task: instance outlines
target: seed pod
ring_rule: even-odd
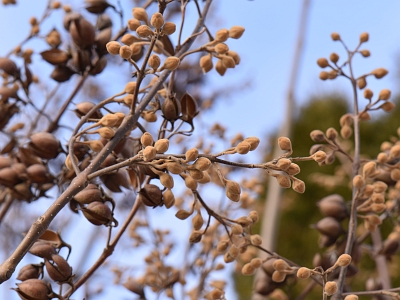
[[[29,279],[38,279],[41,274],[43,274],[43,269],[42,265],[38,265],[31,264],[24,266],[19,272],[17,278],[17,280],[25,281]]]
[[[318,66],[322,68],[325,68],[329,66],[329,63],[327,59],[325,58],[319,58],[317,61]]]
[[[256,271],[256,267],[255,269],[250,263],[248,263],[244,265],[242,269],[242,274],[248,276],[254,275]]]
[[[284,273],[278,272],[280,271],[275,271],[272,275],[272,280],[275,282],[283,282],[285,280],[286,276],[286,274]]]
[[[106,0],[86,0],[85,2],[86,6],[87,7],[85,7],[88,12],[95,14],[103,14],[104,12],[110,5]]]
[[[152,55],[151,55],[148,61],[148,65],[154,70],[157,70],[161,63],[161,61],[158,55],[154,54]]]
[[[370,51],[366,49],[362,50],[360,50],[361,55],[364,57],[369,57],[370,55]]]
[[[373,98],[373,94],[372,90],[371,90],[367,88],[367,89],[364,90],[364,98],[371,100],[372,96]]]
[[[305,185],[303,181],[296,178],[297,179],[293,180],[293,184],[292,186],[293,190],[299,193],[304,193],[305,191]]]
[[[218,60],[215,66],[215,70],[219,73],[220,76],[223,76],[225,73],[227,69],[223,64],[221,60]]]
[[[360,43],[363,43],[368,41],[369,39],[369,34],[367,32],[363,32],[360,36]]]
[[[91,47],[94,44],[95,40],[95,32],[94,28],[91,23],[82,17],[79,17],[81,18],[71,20],[69,27],[69,31],[72,39],[75,45],[80,48],[83,49]]]
[[[336,64],[337,63],[339,59],[339,55],[336,53],[331,53],[330,58],[331,61]]]
[[[232,234],[235,235],[239,235],[243,233],[243,227],[238,224],[232,224],[231,229]]]
[[[335,32],[334,31],[331,35],[332,40],[335,41],[339,41],[341,39],[339,34]]]
[[[18,176],[17,172],[10,167],[5,168],[1,169],[0,170],[0,184],[5,186],[8,187],[12,187],[21,181]]]
[[[388,74],[388,71],[386,69],[382,68],[379,68],[374,70],[370,73],[375,76],[375,78],[379,79],[384,77],[384,76]]]
[[[56,158],[61,151],[61,146],[59,141],[53,134],[45,132],[34,133],[30,138],[31,140],[29,144],[30,149],[32,149],[35,154],[40,157],[46,159],[51,159]]]
[[[336,265],[341,266],[339,267],[344,267],[349,265],[350,264],[352,259],[350,255],[346,254],[341,254],[343,255],[340,255],[335,264]]]
[[[162,14],[157,12],[158,13],[154,13],[151,18],[150,23],[154,28],[159,29],[164,25],[164,19]]]
[[[258,222],[259,218],[258,212],[256,211],[251,211],[248,216],[253,222],[254,223]]]
[[[321,163],[325,161],[327,156],[325,152],[323,151],[317,151],[316,153],[312,155],[313,158],[316,162]]]
[[[143,204],[147,206],[154,207],[158,206],[162,204],[162,193],[159,187],[155,185],[151,184],[146,184],[139,192],[140,199],[142,200]]]
[[[28,252],[36,256],[47,259],[51,259],[51,257],[53,254],[57,254],[56,250],[53,246],[46,242],[40,241],[38,241],[33,244],[33,245],[29,250]]]
[[[174,181],[171,175],[170,175],[166,173],[162,173],[160,176],[160,183],[165,187],[168,189],[172,189],[174,186]]]
[[[383,101],[389,100],[389,99],[391,95],[391,91],[388,89],[384,89],[382,90],[381,90],[379,95],[378,100],[385,100]]]
[[[288,169],[291,164],[291,160],[286,158],[282,158],[278,160],[277,164],[276,164],[279,169],[285,171]]]
[[[241,37],[245,30],[245,28],[241,26],[232,26],[229,31],[229,36],[230,38],[239,39]]]
[[[132,9],[132,14],[135,19],[145,22],[147,25],[148,21],[148,15],[145,9],[140,7],[137,7]]]
[[[165,119],[171,122],[173,122],[178,119],[180,114],[181,114],[181,106],[180,101],[179,101],[174,97],[167,97],[164,101],[161,107],[161,110]]]
[[[88,221],[97,226],[104,225],[108,226],[113,220],[113,214],[110,208],[105,204],[101,202],[93,202],[84,207],[81,208],[81,209],[84,215]]]
[[[152,145],[154,141],[152,136],[149,132],[146,132],[142,135],[141,139],[141,143],[143,146],[144,147],[150,146]]]
[[[329,73],[324,71],[321,71],[319,75],[319,77],[320,79],[325,81],[325,80],[329,79]]]
[[[72,274],[72,268],[65,259],[61,256],[57,254],[56,255],[52,255],[52,259],[53,263],[52,264],[49,260],[45,260],[45,264],[49,277],[55,281],[60,282],[65,282],[69,280],[71,278]]]
[[[122,58],[127,60],[131,58],[132,54],[132,51],[130,47],[126,45],[122,45],[124,46],[121,46],[119,50],[119,54]]]
[[[204,69],[208,71],[205,72],[207,72],[212,69],[213,65],[212,60],[212,56],[209,54],[208,54],[201,57],[199,63],[200,67],[204,70]]]
[[[49,181],[50,177],[47,169],[45,165],[39,164],[33,164],[26,169],[26,173],[29,179],[32,183],[43,184]]]
[[[103,201],[103,197],[102,193],[98,187],[94,184],[89,184],[86,188],[81,191],[74,196],[74,200],[81,204],[82,205],[88,204],[96,201],[101,202]]]
[[[292,147],[290,139],[286,137],[281,137],[279,138],[278,139],[278,144],[281,150],[286,151],[292,151]]]
[[[193,148],[186,151],[185,155],[186,161],[193,161],[197,159],[199,152],[198,154],[198,150],[197,148]]]
[[[139,20],[135,19],[136,18],[133,18],[129,19],[127,24],[129,29],[129,30],[133,31],[137,31],[135,30],[141,25]]]
[[[215,40],[219,42],[225,42],[229,37],[229,30],[225,29],[221,29],[216,32]]]
[[[167,139],[159,139],[159,140],[155,142],[154,147],[156,149],[157,153],[164,153],[168,150],[169,146],[169,140]],[[182,172],[178,173],[179,174]],[[175,172],[174,174],[176,174]]]
[[[216,53],[221,54],[225,54],[229,51],[229,47],[224,43],[217,43],[219,44],[215,45],[214,50]]]
[[[363,177],[366,178],[371,178],[375,176],[376,176],[376,163],[372,161],[371,161],[367,163],[363,166]]]
[[[208,170],[212,163],[211,162],[208,158],[204,157],[199,157],[193,165],[195,168],[201,171],[205,171]]]
[[[162,68],[163,69],[171,70],[172,71],[178,68],[179,64],[180,64],[180,60],[179,58],[174,56],[171,56],[166,59]]]
[[[337,288],[338,290],[337,283],[333,281],[329,281],[325,283],[324,289],[325,293],[329,296],[334,294],[337,290]]]
[[[2,70],[9,75],[14,77],[19,74],[19,70],[16,64],[11,59],[4,57],[0,57],[0,69]]]
[[[340,132],[341,136],[345,139],[351,138],[349,137],[351,136],[353,131],[351,127],[347,125],[345,125],[341,128]]]
[[[291,186],[291,182],[288,176],[279,174],[277,174],[276,177],[278,184],[283,188],[290,188]]]
[[[145,38],[146,38],[154,34],[153,30],[148,26],[146,25],[141,25],[136,30],[136,32],[140,37]]]
[[[226,55],[222,55],[221,58],[222,65],[226,68],[235,68],[236,64],[233,58],[229,56]]]
[[[136,89],[137,83],[133,81],[134,82],[129,82],[125,85],[124,92],[130,94],[134,94]]]
[[[308,279],[311,275],[311,270],[305,267],[302,267],[298,269],[297,273],[297,277],[301,279]]]
[[[286,171],[286,172],[288,175],[292,175],[292,176],[296,175],[300,173],[300,168],[297,164],[293,163],[291,163],[289,167]]]
[[[197,190],[197,181],[191,177],[190,176],[186,176],[185,179],[185,183],[186,187],[190,189],[191,190]]]
[[[365,88],[367,84],[366,78],[364,77],[362,77],[358,79],[357,84],[358,88],[361,89]]]
[[[168,35],[169,35],[173,34],[176,30],[176,25],[174,23],[170,22],[166,22],[163,27],[162,29],[162,33]]]
[[[243,227],[247,227],[253,224],[253,220],[251,218],[244,216],[242,217],[241,217],[235,220],[237,224],[239,224]]]
[[[225,184],[226,186],[226,196],[231,200],[235,202],[239,201],[240,197],[241,190],[240,185],[236,182],[230,180],[226,180]]]
[[[235,148],[236,152],[239,154],[245,155],[246,154],[249,152],[251,147],[249,143],[245,141],[243,141],[239,143]]]
[[[211,178],[209,174],[207,173],[209,172],[203,171],[203,175],[202,179],[196,181],[199,183],[204,184],[205,184],[210,182],[211,180]]]
[[[377,107],[380,108],[384,110],[385,112],[389,112],[393,110],[395,108],[395,104],[391,102],[387,102],[383,103],[381,106]]]
[[[189,238],[189,242],[192,243],[196,243],[200,242],[202,237],[202,233],[197,231],[193,231],[195,232],[192,232]]]
[[[335,219],[332,217],[326,217],[318,221],[314,226],[314,228],[318,230],[320,233],[328,236],[333,238],[337,238],[338,236],[344,232],[342,227],[340,223]]]
[[[17,289],[14,289],[22,299],[39,300],[45,300],[49,299],[48,295],[51,293],[51,289],[49,287],[43,280],[35,279],[29,279],[17,284]]]
[[[170,208],[175,204],[175,200],[174,195],[170,189],[168,189],[164,192],[163,196],[163,200],[164,204],[168,210]]]
[[[260,246],[262,243],[262,239],[260,235],[256,234],[252,235],[250,237],[251,244],[256,246]]]
[[[201,214],[199,213],[192,219],[192,223],[193,227],[196,231],[200,230],[204,223],[204,220]]]

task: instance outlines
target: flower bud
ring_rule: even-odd
[[[239,235],[243,233],[243,227],[238,224],[232,224],[231,229],[232,234],[235,235]]]
[[[239,39],[243,34],[245,30],[245,28],[241,26],[232,26],[229,31],[229,36],[230,38]]]
[[[305,267],[302,267],[298,269],[297,273],[297,277],[301,279],[308,279],[311,275],[311,270]]]
[[[131,57],[132,53],[132,51],[130,47],[126,45],[124,45],[120,47],[119,51],[119,55],[124,59],[129,59]]]
[[[143,151],[143,156],[144,161],[150,161],[154,159],[157,153],[156,149],[152,146],[147,146]]]
[[[382,68],[379,68],[374,70],[370,73],[372,74],[376,77],[375,78],[379,79],[384,77],[384,76],[388,74],[388,71],[386,69]]]
[[[144,148],[145,147],[150,146],[152,145],[154,141],[152,136],[149,132],[145,132],[142,136],[140,141]]]
[[[250,237],[251,244],[256,246],[260,246],[262,243],[262,239],[260,235],[256,234],[252,235]]]
[[[222,65],[226,68],[235,68],[236,64],[233,58],[227,55],[222,55],[221,58]]]
[[[151,55],[148,61],[148,64],[152,69],[157,70],[161,63],[161,61],[158,55],[154,54],[152,55]]]
[[[339,41],[341,39],[339,34],[335,32],[331,34],[331,37],[333,41]]]
[[[237,224],[238,223],[239,224],[243,227],[247,227],[253,224],[253,220],[248,217],[242,216],[244,217],[241,217],[235,220]]]
[[[167,189],[163,194],[163,200],[164,204],[168,210],[170,208],[174,205],[175,201],[175,200],[173,192],[169,189]]]
[[[217,247],[217,251],[221,253],[225,252],[227,249],[229,245],[229,240],[222,240],[218,242]]]
[[[353,186],[360,190],[363,186],[364,188],[365,182],[362,176],[360,175],[356,175],[353,179]]]
[[[391,95],[391,91],[388,89],[384,89],[380,91],[379,98],[377,99],[381,100],[385,100],[383,101],[389,100],[389,99]]]
[[[256,270],[250,263],[248,263],[244,265],[242,269],[242,274],[248,276],[255,274]]]
[[[186,187],[190,189],[191,190],[196,190],[197,188],[197,181],[191,177],[190,176],[186,176],[185,179],[185,183]]]
[[[208,54],[201,57],[199,63],[200,67],[204,70],[202,71],[206,70],[205,73],[212,69],[213,65],[212,60],[212,56],[209,54]]]
[[[371,100],[372,96],[373,98],[373,94],[372,90],[371,90],[368,88],[364,90],[364,98]]]
[[[217,71],[220,76],[224,76],[225,73],[227,69],[223,64],[221,60],[218,60],[215,66],[215,70]]]
[[[393,110],[395,108],[395,104],[391,102],[386,102],[382,104],[379,108],[382,108],[385,112],[389,112]]]
[[[328,296],[332,295],[337,291],[338,287],[337,288],[337,283],[333,281],[329,281],[327,282],[326,283],[324,289],[325,292]]]
[[[311,139],[315,142],[324,142],[325,140],[325,134],[320,130],[313,130],[310,134]]]
[[[362,77],[358,79],[357,84],[358,88],[361,89],[365,88],[367,84],[366,78],[364,77]]]
[[[166,59],[162,68],[165,69],[173,71],[173,70],[177,69],[180,63],[180,59],[179,58],[174,56],[171,56]]]
[[[201,171],[205,171],[208,170],[211,165],[211,161],[207,158],[205,157],[201,157],[196,160],[196,161],[193,165],[195,168]]]
[[[92,151],[97,153],[101,151],[104,147],[103,143],[101,141],[97,140],[90,140],[92,141],[88,141],[87,143],[89,147]]]
[[[176,25],[174,23],[170,22],[166,22],[163,27],[162,29],[162,33],[163,33],[167,35],[169,35],[173,34],[176,30]]]
[[[376,174],[376,163],[372,161],[366,163],[363,168],[363,177],[366,178],[370,178],[375,176]]]
[[[290,188],[291,184],[291,182],[288,176],[283,175],[279,174],[277,174],[276,177],[278,184],[283,188]]]
[[[400,170],[398,169],[394,169],[392,170],[391,170],[390,174],[390,178],[394,181],[399,181],[400,179]]]
[[[167,139],[160,139],[155,142],[154,147],[156,149],[157,153],[164,153],[168,150],[169,146],[169,140]]]
[[[339,55],[335,53],[331,53],[330,58],[331,61],[336,64],[337,63],[339,59]]]
[[[137,31],[135,30],[141,25],[140,21],[134,18],[128,20],[128,26],[129,30],[133,31]]]
[[[199,212],[192,220],[192,224],[194,229],[196,230],[200,230],[204,223],[204,220],[201,214]]]
[[[251,147],[250,144],[245,141],[243,141],[239,143],[235,148],[236,152],[239,154],[243,155],[247,154],[250,150]]]
[[[299,193],[304,193],[305,191],[305,185],[303,181],[296,178],[293,182],[292,189],[293,187],[293,190]]]
[[[254,268],[258,269],[259,268],[260,268],[263,262],[262,261],[260,258],[253,258],[250,262],[250,263],[253,267]]]
[[[137,7],[132,9],[132,14],[135,19],[145,22],[147,25],[148,21],[148,15],[145,9],[140,7]]]
[[[192,232],[192,233],[189,238],[189,242],[192,243],[196,243],[200,242],[202,237],[202,233],[197,231],[196,231]]]
[[[142,200],[143,204],[147,206],[154,207],[158,206],[162,204],[162,193],[159,187],[153,184],[146,184],[139,192],[140,199]],[[169,196],[169,200],[174,199],[173,196],[172,191],[171,194],[167,195],[168,198]],[[164,194],[164,198],[165,197],[165,193],[171,190],[167,190]],[[167,208],[169,208],[165,202],[164,203],[166,204]]]
[[[360,50],[361,55],[364,57],[369,57],[370,55],[370,51],[366,49],[362,50]]]
[[[216,32],[215,40],[219,42],[225,42],[229,37],[229,30],[225,29],[221,29]]]
[[[278,160],[277,164],[276,164],[279,169],[285,171],[289,168],[291,164],[291,160],[286,158],[282,158]]]
[[[253,222],[254,223],[258,222],[259,218],[258,212],[256,211],[251,211],[248,216]]]
[[[278,144],[281,150],[288,151],[292,151],[292,147],[290,139],[286,137],[279,137],[278,140]]]
[[[357,300],[360,298],[356,295],[352,294],[353,295],[348,295],[343,299],[346,300]]]
[[[341,266],[339,267],[344,267],[349,265],[350,264],[352,259],[350,255],[346,254],[341,254],[343,255],[340,255],[335,264],[336,265]]]
[[[351,127],[347,125],[344,125],[341,129],[340,133],[343,138],[346,139],[350,138],[351,134],[352,136],[352,132],[353,132]]]
[[[146,25],[141,25],[136,29],[136,33],[141,37],[143,38],[147,38],[149,36],[154,34],[153,30],[148,26]]]
[[[368,41],[369,39],[369,34],[367,32],[363,32],[360,36],[360,43],[363,43]]]
[[[157,12],[153,14],[151,18],[150,23],[154,28],[159,29],[162,27],[164,23],[164,19],[162,14]]]
[[[194,148],[190,149],[185,153],[186,161],[193,161],[197,159],[199,152],[198,154],[198,150],[199,149]]]
[[[287,174],[290,175],[294,175],[292,176],[299,174],[300,172],[300,168],[297,164],[293,163],[292,163],[286,171]]]
[[[136,82],[129,82],[125,85],[124,92],[130,94],[134,94],[137,85]]]
[[[226,183],[226,196],[231,200],[235,202],[239,201],[240,197],[241,190],[240,186],[237,182],[229,180],[226,180],[225,185]]]
[[[321,80],[325,80],[329,79],[329,73],[324,71],[322,71],[321,73],[320,71],[319,77]]]
[[[325,58],[319,58],[317,61],[318,66],[322,68],[325,68],[329,66],[329,63],[327,59]]]
[[[229,47],[224,43],[217,43],[219,44],[215,45],[214,49],[216,53],[221,54],[225,54],[229,51]]]
[[[321,151],[317,151],[314,155],[313,153],[312,157],[316,162],[321,163],[325,161],[327,156],[325,152],[320,150]]]

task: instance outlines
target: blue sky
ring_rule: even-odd
[[[279,128],[281,123],[296,39],[302,1],[298,0],[286,1],[254,0],[216,0],[214,4],[219,9],[212,17],[212,22],[228,28],[234,25],[240,25],[246,28],[245,34],[237,41],[227,41],[230,48],[238,52],[242,58],[241,64],[221,78],[213,71],[208,74],[211,85],[226,86],[247,81],[251,82],[251,88],[244,89],[219,102],[214,111],[205,113],[204,118],[210,123],[217,121],[225,125],[230,135],[240,131],[247,136],[258,136],[262,138]],[[400,20],[398,16],[400,9],[400,2],[392,0],[382,1],[341,0],[329,1],[313,1],[311,4],[305,44],[295,96],[298,104],[302,104],[312,95],[330,92],[337,92],[350,95],[350,84],[343,79],[325,82],[318,80],[320,70],[315,61],[320,57],[328,57],[331,52],[336,52],[342,57],[346,56],[344,50],[339,43],[330,40],[331,32],[338,32],[351,49],[357,44],[360,33],[365,31],[370,33],[370,40],[363,48],[370,49],[372,56],[367,59],[357,58],[355,68],[357,74],[363,74],[381,66],[389,70],[389,75],[380,81],[372,79],[369,86],[377,95],[382,88],[390,88],[394,93],[398,92],[397,86],[398,58],[400,42]],[[21,0],[17,2],[25,8],[0,6],[0,39],[5,42],[0,43],[0,56],[5,55],[29,31],[29,24],[24,22],[31,16],[40,16],[47,2],[43,0],[34,1]],[[133,1],[121,0],[122,4],[126,7],[132,6]],[[74,8],[82,7],[82,2],[74,1]],[[56,17],[62,17],[63,13],[57,12]],[[263,141],[261,147],[267,146]],[[34,59],[41,60],[37,55]]]

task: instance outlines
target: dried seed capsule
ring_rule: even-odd
[[[342,227],[340,223],[335,219],[332,217],[326,217],[318,221],[314,226],[320,233],[328,236],[333,238],[337,238],[338,236],[344,232]]]
[[[140,37],[145,38],[149,37],[149,36],[154,34],[153,30],[148,26],[146,25],[140,25],[136,30],[136,32]]]
[[[230,38],[239,39],[243,34],[245,30],[245,28],[241,26],[232,26],[229,31],[229,36]]]
[[[367,88],[367,89],[364,90],[364,98],[372,100],[370,99],[373,97],[373,93],[372,90],[371,90]]]
[[[383,101],[389,100],[389,99],[391,95],[391,91],[388,89],[384,89],[380,91],[379,98],[377,99],[381,100],[385,100]]]
[[[277,174],[276,177],[278,184],[283,188],[290,188],[291,186],[291,182],[288,176],[279,174]]]
[[[229,30],[225,29],[221,29],[216,32],[215,40],[221,42],[225,42],[229,37]]]
[[[170,22],[166,22],[163,27],[162,29],[162,33],[163,33],[167,35],[169,35],[173,34],[176,30],[176,25],[174,23]]]
[[[198,150],[199,149],[194,148],[190,149],[185,153],[186,161],[193,161],[197,159],[199,152],[198,154]]]
[[[38,241],[33,244],[33,245],[29,250],[28,252],[36,256],[47,259],[51,259],[51,257],[53,254],[57,254],[56,250],[53,246],[46,242],[40,241]]]
[[[81,208],[82,211],[87,220],[93,224],[97,226],[110,224],[113,220],[113,214],[110,208],[105,204],[101,202],[92,202],[85,207]]]
[[[163,203],[162,202],[162,193],[159,187],[155,185],[151,184],[146,184],[139,192],[140,199],[141,199],[143,203],[147,206],[154,207],[158,206]],[[168,195],[166,196],[170,196],[172,195]],[[168,189],[166,192],[169,191]]]
[[[254,234],[256,235],[251,235],[250,238],[251,244],[256,246],[260,246],[262,243],[262,239],[260,235]]]
[[[335,41],[339,41],[341,39],[339,34],[335,32],[334,31],[331,35],[332,40]]]
[[[61,256],[57,254],[53,255],[52,256],[52,264],[49,260],[45,260],[46,269],[50,278],[58,282],[65,282],[69,280],[67,279],[70,279],[72,275],[72,268],[65,259]]]
[[[173,71],[173,70],[177,69],[180,63],[180,59],[177,57],[171,56],[166,59],[162,68],[165,69]]]
[[[168,189],[164,192],[163,197],[164,204],[168,210],[170,208],[175,204],[175,199],[173,193],[170,189]]]
[[[208,170],[212,163],[211,162],[208,158],[204,157],[199,157],[193,165],[195,168],[201,171],[205,171]]]
[[[189,238],[189,242],[192,243],[196,243],[200,242],[202,237],[202,233],[197,231],[196,231],[192,232],[192,233]]]
[[[372,74],[376,77],[375,78],[379,79],[383,77],[388,74],[388,71],[386,69],[382,68],[379,68],[374,70],[370,73]]]
[[[244,265],[242,269],[242,274],[248,276],[255,274],[256,270],[256,268],[255,268],[249,263],[248,263]]]
[[[144,161],[150,161],[154,159],[157,153],[156,149],[152,146],[147,146],[143,151],[143,157]]]
[[[329,66],[329,63],[327,59],[325,58],[319,58],[317,61],[318,66],[322,68],[325,68]]]
[[[227,69],[223,64],[221,60],[218,60],[215,66],[215,70],[217,71],[220,76],[223,76],[225,73]]]
[[[35,279],[29,279],[17,284],[17,289],[14,289],[22,299],[43,300],[49,299],[48,294],[52,293],[48,285],[43,280]]]
[[[217,43],[219,44],[215,45],[214,49],[216,53],[221,54],[225,54],[229,51],[229,47],[224,43]]]
[[[369,34],[367,32],[363,32],[360,36],[360,43],[363,43],[368,41],[369,39]]]
[[[330,58],[331,61],[336,64],[337,63],[339,59],[339,55],[336,53],[331,53]]]
[[[140,7],[137,7],[132,9],[132,14],[135,19],[145,22],[147,25],[148,21],[148,15],[145,9]]]
[[[288,151],[292,151],[292,147],[290,139],[286,137],[281,137],[279,138],[278,139],[278,144],[281,150]]]
[[[40,265],[29,264],[29,265],[24,266],[19,272],[17,278],[18,280],[25,281],[29,279],[38,279],[41,274],[43,274],[43,267]]]
[[[164,25],[164,19],[162,14],[157,12],[153,14],[151,18],[150,23],[154,28],[159,29]]]
[[[311,270],[305,267],[301,267],[297,272],[297,277],[303,279],[308,279],[311,275]]]
[[[275,282],[283,282],[285,280],[286,276],[286,274],[284,273],[282,273],[278,271],[274,271],[274,273],[272,275],[272,280]]]
[[[167,174],[168,173],[164,173],[162,174],[161,174],[159,179],[161,184],[168,189],[172,189],[174,186],[174,181],[171,175]]]
[[[293,187],[293,190],[299,193],[304,193],[305,191],[305,185],[303,181],[296,178],[293,182],[292,189]]]
[[[155,142],[154,147],[156,149],[157,153],[166,153],[164,152],[168,151],[169,145],[169,140],[167,139],[159,139],[159,140]],[[182,172],[178,173],[179,174]],[[174,174],[176,174],[175,172]]]
[[[152,136],[149,132],[146,132],[142,135],[141,139],[141,143],[143,146],[144,147],[150,146],[152,145],[154,141]]]
[[[148,61],[148,64],[152,69],[157,70],[161,63],[161,61],[158,55],[154,54],[152,55],[151,55]]]
[[[337,291],[338,287],[337,288],[337,283],[333,281],[329,281],[325,283],[324,289],[325,293],[330,296],[331,295],[332,295]]]

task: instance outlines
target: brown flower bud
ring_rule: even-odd
[[[337,63],[339,59],[339,55],[336,53],[331,53],[330,58],[331,61],[336,64]]]
[[[347,125],[344,125],[341,129],[340,133],[343,138],[346,139],[350,138],[351,134],[352,136],[352,132],[353,132],[351,127]]]
[[[245,28],[241,26],[232,26],[229,31],[229,36],[230,38],[239,39],[243,34],[245,30]]]
[[[341,39],[339,34],[335,32],[334,31],[331,35],[332,40],[335,41],[339,41]]]
[[[101,151],[104,147],[103,143],[101,141],[97,140],[90,140],[92,141],[82,142],[86,144],[87,144],[92,151],[97,153]]]
[[[130,57],[131,59],[132,53],[132,51],[130,47],[126,45],[122,45],[124,46],[121,46],[119,50],[119,54],[123,59],[127,59],[127,61]]]
[[[152,146],[146,146],[146,147],[143,151],[143,157],[144,161],[150,161],[154,159],[157,153],[156,149]]]
[[[216,32],[215,40],[219,42],[225,42],[229,37],[229,30],[225,29],[221,29]]]
[[[372,96],[373,98],[373,94],[372,90],[371,90],[368,88],[364,90],[364,98],[371,100]]]
[[[204,223],[204,220],[201,214],[199,213],[192,219],[192,223],[193,227],[196,231],[200,230]]]
[[[167,139],[160,139],[155,142],[154,147],[156,149],[157,153],[164,153],[168,150],[169,146],[169,140]],[[178,173],[179,174],[182,172]],[[176,174],[175,172],[174,174]]]
[[[215,70],[219,73],[220,76],[223,76],[225,73],[227,69],[223,64],[221,60],[218,60],[215,66]]]
[[[363,32],[360,36],[360,43],[363,43],[368,41],[369,39],[369,34],[367,32]]]
[[[148,15],[145,9],[140,7],[137,7],[132,9],[132,14],[135,19],[145,22],[147,25],[148,21]]]
[[[200,242],[202,237],[202,233],[197,231],[196,231],[192,232],[192,233],[189,238],[189,242],[192,243],[196,243]]]
[[[240,186],[237,182],[229,180],[226,180],[225,184],[226,186],[226,196],[231,200],[236,202],[239,201],[240,197],[241,190]]]
[[[329,66],[329,63],[327,59],[325,58],[319,58],[317,61],[318,66],[322,68],[325,68]]]
[[[222,240],[218,242],[217,247],[217,251],[221,253],[225,252],[227,249],[229,245],[229,240]]]
[[[273,265],[272,265],[275,270],[280,272],[284,272],[284,271],[289,269],[291,268],[287,262],[285,260],[281,259],[277,259],[273,261]]]
[[[129,30],[133,31],[137,31],[135,30],[141,25],[140,21],[134,18],[132,18],[128,20],[128,25],[127,23]]]
[[[378,107],[381,108],[386,112],[389,112],[393,110],[395,108],[395,104],[391,102],[386,102],[384,103],[380,106]]]
[[[310,134],[311,139],[315,142],[324,142],[325,140],[325,134],[320,130],[313,130]]]
[[[362,176],[360,175],[356,175],[353,179],[353,186],[360,190],[363,186],[364,188],[365,182]]]
[[[159,29],[164,25],[164,19],[162,14],[158,12],[157,12],[153,14],[151,18],[150,23],[154,28]]]
[[[352,259],[350,255],[346,254],[341,254],[343,255],[340,255],[335,264],[336,265],[341,266],[339,267],[344,267],[349,265],[350,264]]]
[[[232,234],[235,235],[239,235],[243,233],[243,227],[238,224],[232,224],[231,229]]]
[[[170,35],[174,33],[176,30],[176,25],[174,23],[170,22],[165,22],[165,23],[162,29],[162,33],[167,34],[165,35]]]
[[[371,119],[371,118],[370,114],[366,111],[365,112],[361,112],[359,115],[359,119],[362,121],[367,121]]]
[[[155,112],[149,111],[144,111],[141,116],[142,116],[143,119],[148,122],[156,122],[157,120],[157,114],[156,116]]]
[[[235,257],[232,257],[229,252],[226,252],[224,256],[224,261],[225,263],[229,263],[235,261]]]
[[[250,144],[250,151],[254,151],[258,146],[260,142],[260,140],[256,137],[249,137],[244,140],[244,141]]]
[[[304,193],[305,191],[305,185],[303,181],[296,178],[293,182],[292,189],[293,187],[293,190],[299,193]]]
[[[161,63],[161,61],[158,55],[154,54],[152,55],[151,55],[148,61],[148,64],[152,69],[157,70]]]
[[[391,91],[388,89],[383,89],[382,91],[381,89],[378,99],[381,100],[385,100],[383,101],[389,100],[389,99],[391,95]]]
[[[216,53],[221,54],[225,54],[229,51],[229,47],[224,43],[217,43],[219,44],[215,45],[214,49]]]
[[[337,288],[338,290],[337,283],[333,281],[329,281],[325,283],[324,289],[325,293],[329,296],[334,294],[337,290]]]
[[[325,80],[329,79],[329,73],[324,71],[321,71],[319,75],[319,77],[321,80]]]
[[[233,58],[235,62],[236,66],[237,65],[239,64],[241,59],[240,58],[239,54],[237,52],[230,50],[225,54]]]
[[[321,163],[325,161],[327,156],[325,152],[320,150],[321,151],[318,151],[314,154],[312,156],[313,159],[317,162]]]
[[[222,55],[221,58],[222,65],[226,68],[235,68],[236,64],[233,58],[227,55]]]
[[[141,139],[141,143],[143,146],[144,147],[150,146],[152,145],[154,141],[152,136],[149,132],[146,132],[142,135]]]
[[[223,291],[222,291],[219,289],[216,289],[212,290],[209,294],[211,298],[211,299],[215,300],[214,299],[216,300],[221,299],[221,298],[224,294]]]
[[[250,150],[251,147],[249,143],[245,141],[243,141],[239,143],[235,148],[235,149],[238,154],[243,154],[241,155],[247,154]]]
[[[130,94],[134,94],[137,85],[135,81],[131,82],[129,82],[125,85],[124,92]],[[132,99],[133,101],[133,98]]]
[[[170,175],[166,173],[162,173],[160,176],[160,183],[165,187],[168,189],[172,189],[174,186],[174,181],[171,175]]]
[[[287,174],[290,175],[294,175],[292,176],[299,174],[300,172],[300,168],[297,164],[293,163],[292,163],[286,171]]]
[[[284,171],[285,171],[289,168],[291,164],[291,160],[286,158],[282,158],[278,160],[277,164],[276,164],[278,168]]]
[[[189,212],[182,209],[180,209],[175,215],[178,219],[183,220],[187,219],[187,218],[193,214],[193,212]]]
[[[356,295],[352,294],[353,295],[348,295],[343,299],[346,300],[357,300],[360,298]]]
[[[311,270],[305,267],[302,267],[298,269],[297,273],[297,277],[301,279],[308,279],[311,275]]]
[[[171,56],[166,59],[162,68],[163,69],[171,70],[172,71],[178,68],[180,63],[180,59],[179,58],[174,56]]]
[[[149,36],[154,34],[153,30],[148,26],[146,25],[140,25],[136,30],[136,32],[140,37],[145,38],[149,37]]]
[[[255,268],[249,263],[248,263],[244,265],[242,269],[242,274],[247,276],[251,276],[251,275],[255,274],[256,270],[256,268]]]
[[[241,217],[235,220],[236,222],[237,223],[241,225],[243,227],[247,227],[253,224],[253,220],[251,218],[243,216],[244,217]]]
[[[337,220],[332,217],[326,217],[318,221],[314,226],[320,233],[328,236],[333,238],[337,238],[339,235],[343,233],[343,229],[341,225]]]
[[[366,87],[367,83],[367,82],[365,77],[362,77],[357,80],[357,85],[359,89],[362,89]]]
[[[250,237],[251,244],[256,246],[260,246],[262,243],[262,239],[260,235],[256,234],[252,235]]]
[[[374,70],[370,73],[372,74],[376,77],[375,78],[379,79],[384,77],[384,76],[388,74],[388,71],[386,69],[382,68],[379,68]]]
[[[366,49],[362,50],[360,50],[361,55],[364,57],[369,57],[370,55],[370,51]]]
[[[131,34],[126,34],[121,38],[121,42],[125,45],[129,45],[128,46],[134,43],[135,41],[136,43],[139,39]]]
[[[186,187],[190,189],[191,190],[196,190],[197,188],[197,181],[191,177],[190,176],[186,176],[185,179],[185,183]]]
[[[199,152],[198,154],[198,149],[194,148],[187,150],[185,154],[186,160],[187,162],[196,160],[198,156]]]
[[[392,170],[391,170],[390,174],[390,178],[394,181],[399,181],[400,179],[400,170],[398,169],[394,169]]]
[[[283,188],[290,188],[291,186],[291,182],[288,176],[279,174],[277,174],[276,177],[278,184]]]
[[[170,208],[175,204],[175,198],[172,191],[169,189],[167,189],[163,194],[163,198],[164,204],[168,210]]]
[[[208,54],[201,57],[199,63],[200,67],[202,68],[204,73],[205,73],[211,70],[213,66],[212,60],[212,56],[209,54]]]
[[[281,137],[279,138],[278,139],[278,144],[281,150],[288,151],[292,151],[292,147],[290,139],[286,137]]]
[[[367,163],[363,166],[363,177],[366,178],[371,178],[375,176],[376,174],[376,163],[372,161]]]

